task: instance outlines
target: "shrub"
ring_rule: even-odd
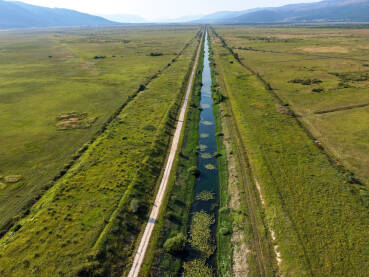
[[[201,172],[200,171],[196,166],[193,166],[189,168],[188,171],[189,173],[197,177],[200,176]]]
[[[313,91],[311,92],[319,93],[324,91],[324,89],[320,88],[315,88],[311,90]]]
[[[139,211],[140,205],[140,201],[137,199],[132,199],[130,203],[130,211],[134,213],[137,213],[138,209]]]
[[[224,212],[224,214],[228,212],[230,210],[226,207],[221,207],[223,208],[220,208],[218,212],[220,213],[218,214],[223,214]]]
[[[219,233],[223,236],[228,236],[228,235],[232,234],[232,232],[231,228],[226,227],[222,227],[221,229],[220,227]]]
[[[155,131],[156,129],[156,127],[152,125],[146,125],[143,129],[147,131]]]
[[[322,83],[322,81],[318,79],[301,79],[298,78],[291,80],[290,83],[293,83],[305,85],[309,85]]]
[[[163,56],[163,53],[157,53],[154,52],[150,53],[150,56],[156,57],[157,56]]]
[[[176,222],[178,219],[175,213],[173,212],[168,212],[167,214],[167,218],[172,222]]]
[[[142,83],[139,87],[139,91],[141,91],[145,90],[146,86],[143,84]]]
[[[176,254],[180,253],[184,251],[185,244],[186,242],[186,238],[182,233],[178,233],[176,236],[168,239],[167,240],[164,244],[164,248],[167,252],[172,254]]]

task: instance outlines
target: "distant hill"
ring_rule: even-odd
[[[325,22],[369,22],[369,0],[326,0],[320,2],[312,3],[288,5],[276,8],[264,8],[253,11],[249,10],[231,17],[232,13],[233,12],[221,14],[219,18],[213,19],[204,17],[206,23],[246,24],[269,23],[302,23]]]
[[[115,22],[124,23],[148,23],[149,21],[144,18],[137,15],[127,14],[114,14],[110,15],[100,15],[104,18]]]
[[[20,28],[43,27],[81,26],[98,26],[113,25],[115,23],[101,17],[90,15],[67,9],[49,8],[31,5],[20,2],[11,2],[0,0],[0,29]]]
[[[222,20],[230,19],[243,15],[257,11],[261,9],[262,8],[257,8],[248,10],[240,11],[221,11],[211,14],[203,16],[200,18],[194,21],[194,23],[215,23]]]

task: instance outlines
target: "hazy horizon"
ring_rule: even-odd
[[[21,0],[21,2],[48,7],[64,8],[71,9],[86,13],[97,15],[107,15],[122,14],[137,15],[149,20],[166,20],[189,16],[203,15],[226,10],[230,11],[243,10],[262,7],[275,7],[289,4],[318,2],[321,0],[276,0],[278,1],[262,0],[257,2],[253,1],[231,0],[226,1],[220,0],[208,0],[198,1],[192,0],[182,1],[160,0],[153,1],[149,0],[123,1],[111,0],[100,1],[94,0],[89,1],[71,0]]]

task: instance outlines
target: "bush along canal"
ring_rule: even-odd
[[[204,45],[204,60],[202,77],[201,100],[201,119],[198,128],[200,137],[197,149],[198,156],[197,163],[197,168],[191,169],[199,174],[194,187],[194,197],[191,209],[191,214],[189,222],[189,228],[187,248],[187,255],[184,262],[182,272],[186,276],[216,276],[216,217],[218,212],[219,190],[219,176],[217,162],[217,147],[215,121],[213,110],[212,87],[212,79],[209,58],[209,48],[208,35],[206,32],[206,37]]]

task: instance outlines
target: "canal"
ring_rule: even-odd
[[[191,208],[190,231],[191,233],[191,224],[195,214],[203,211],[213,217],[214,222],[210,227],[212,239],[212,246],[215,250],[216,242],[216,217],[218,212],[219,192],[219,179],[216,155],[217,151],[216,133],[215,126],[215,120],[213,112],[212,85],[212,80],[209,56],[209,52],[208,33],[206,32],[204,47],[204,60],[202,77],[201,100],[200,104],[202,109],[200,117],[201,119],[198,127],[198,131],[200,136],[199,143],[197,148],[198,152],[197,166],[201,174],[197,179],[194,186],[194,200]],[[206,260],[206,264],[216,272],[216,249]],[[186,260],[189,261],[199,258],[199,251],[194,250],[190,245],[188,248],[188,255]]]

